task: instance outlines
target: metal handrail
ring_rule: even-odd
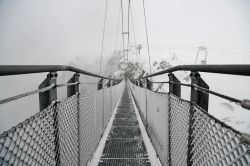
[[[151,74],[137,79],[132,80],[135,81],[164,74],[169,73],[171,73],[177,71],[182,71],[201,72],[211,73],[222,74],[238,75],[243,76],[250,76],[250,65],[248,64],[236,65],[238,64],[233,64],[229,65],[181,65],[170,68],[167,69],[162,71]],[[203,91],[207,93],[210,93],[216,96],[232,101],[236,103],[240,103],[240,104],[243,108],[250,109],[250,100],[247,99],[241,100],[236,99],[219,93],[212,91],[208,89],[203,88],[196,85],[190,85],[181,83],[165,82],[163,83],[169,83],[178,84],[184,86],[188,86],[196,88],[201,91]],[[161,83],[159,82],[154,82],[157,83]]]
[[[18,99],[28,96],[38,93],[45,92],[50,90],[56,87],[58,85],[54,84],[51,84],[50,86],[40,89],[31,91],[29,92],[24,93],[11,97],[1,100],[0,99],[0,104],[4,104]]]
[[[193,84],[187,84],[176,82],[168,81],[166,82],[150,82],[153,83],[158,83],[156,84],[161,83],[174,84],[183,86],[196,88],[196,89],[205,93],[207,93],[215,95],[215,96],[223,98],[228,100],[232,102],[239,103],[240,103],[244,100],[240,100],[226,95],[210,90]]]
[[[233,64],[231,65],[181,65],[170,68],[169,68],[165,70],[148,75],[141,78],[136,79],[134,80],[138,80],[156,76],[160,75],[177,71],[182,71],[201,72],[213,73],[222,74],[228,74],[235,75],[250,76],[250,66],[248,63],[247,65],[245,64],[241,65]]]
[[[63,65],[0,65],[0,76],[14,75],[27,74],[38,73],[49,72],[66,71],[70,71],[86,75],[95,77],[100,78],[111,80],[119,80],[99,75],[93,73],[77,68],[71,66]]]
[[[3,104],[19,99],[24,97],[39,93],[48,91],[54,88],[58,88],[68,86],[66,87],[71,86],[83,84],[93,84],[97,85],[99,83],[92,83],[94,82],[87,83],[79,82],[75,82],[73,83],[58,84],[54,84],[54,83],[49,86],[42,88],[43,89],[34,90],[24,93],[14,96],[0,100],[0,105]]]

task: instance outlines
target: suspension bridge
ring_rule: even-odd
[[[250,109],[249,100],[241,100],[212,91],[201,77],[199,72],[250,76],[250,65],[186,65],[184,66],[177,66],[136,80],[131,78],[115,79],[102,76],[69,66],[0,66],[0,75],[5,76],[48,72],[47,78],[40,84],[38,90],[32,91],[1,100],[0,104],[9,103],[27,96],[39,93],[40,111],[26,120],[18,124],[0,135],[0,165],[98,165],[117,166],[122,165],[126,166],[169,165],[250,165],[250,142],[249,135],[240,132],[220,121],[208,113],[208,101],[209,93],[239,104],[244,108]],[[169,80],[164,83],[169,84],[169,93],[160,93],[152,90],[152,83],[148,78],[168,73]],[[98,78],[95,91],[91,93],[80,93],[81,84],[79,80],[80,74]],[[181,83],[173,72],[181,70],[191,71],[191,85]],[[71,79],[65,84],[57,84],[57,71],[70,71],[74,73]],[[187,86],[191,88],[190,102],[181,98],[181,86]],[[67,87],[67,100],[57,101],[57,92],[61,86]]]
[[[83,70],[72,66],[54,65],[0,65],[0,76],[6,76],[29,74],[46,73],[47,77],[38,85],[38,89],[0,100],[0,105],[9,104],[28,96],[38,94],[40,110],[32,116],[0,134],[0,166],[8,166],[58,166],[62,165],[69,166],[159,166],[212,166],[216,165],[223,166],[231,165],[244,166],[250,165],[250,138],[249,134],[238,131],[219,120],[208,112],[209,106],[209,94],[231,101],[246,109],[250,109],[250,100],[240,99],[213,91],[199,73],[208,73],[245,76],[250,76],[250,65],[185,65],[169,68],[152,74],[145,4],[144,0],[142,2],[146,36],[146,40],[149,68],[149,74],[138,78],[131,77],[132,73],[126,73],[118,79],[101,75],[102,71],[102,62],[104,51],[105,34],[108,5],[108,0],[106,0],[105,6],[104,23],[102,37],[99,72],[98,74]],[[121,23],[121,49],[124,65],[130,65],[129,52],[131,47],[135,47],[138,68],[138,53],[141,54],[142,45],[136,42],[135,32],[131,4],[131,0],[125,1],[121,0],[117,25],[115,47],[117,53],[119,28]],[[79,80],[83,76],[95,78],[94,89],[90,94],[81,90],[84,83]],[[183,83],[174,74],[179,71],[190,72],[191,84]],[[160,93],[151,88],[154,83],[169,84],[168,92]],[[58,72],[71,72],[71,78],[62,84],[58,83]],[[190,88],[190,100],[182,99],[182,86]],[[205,51],[205,59],[202,64],[207,64],[207,53],[206,47],[199,47],[195,62],[197,62],[199,51]],[[67,90],[67,97],[62,100],[57,96],[64,86]],[[154,82],[152,78],[160,75],[166,75],[166,79],[162,82]],[[133,35],[134,46],[131,46],[130,39]],[[129,31],[132,22],[133,33]]]

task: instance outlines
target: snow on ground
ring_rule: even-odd
[[[250,110],[247,110],[236,104],[224,99],[215,96],[210,94],[209,97],[209,113],[211,114],[228,125],[242,132],[250,133]],[[219,74],[200,73],[202,78],[205,80],[210,87],[210,91],[211,90],[242,100],[243,99],[250,99],[250,90],[249,86],[250,82],[250,78],[245,76],[239,76]],[[194,64],[197,53],[198,48],[178,49],[161,48],[157,47],[153,47],[150,51],[151,57],[151,61],[152,69],[151,74],[173,66],[180,65]],[[250,63],[246,61],[246,56],[250,56],[242,53],[232,53],[219,50],[212,49],[208,51],[207,64],[243,64]],[[142,64],[142,68],[146,71],[146,74],[150,72],[148,60],[148,55],[145,48],[142,50],[140,55],[136,55],[132,52],[129,58],[130,61],[137,62],[137,58],[139,64]],[[190,72],[180,71],[182,72],[175,72],[176,77],[183,83],[186,83],[190,84],[189,76]],[[190,88],[186,87],[182,87],[182,98],[189,100],[190,98]],[[163,92],[168,92],[168,84],[162,85],[154,84],[154,89]],[[168,81],[168,74],[159,76],[153,78],[153,81]],[[201,64],[201,60],[205,59],[201,52],[196,64]]]

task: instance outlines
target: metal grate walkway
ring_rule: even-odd
[[[101,166],[128,166],[126,165],[133,166],[149,166],[151,165],[149,161],[148,156],[144,142],[142,137],[140,128],[137,119],[132,101],[131,95],[129,93],[128,87],[126,86],[123,94],[121,100],[121,102],[118,108],[107,140],[105,145],[101,159],[98,165]]]

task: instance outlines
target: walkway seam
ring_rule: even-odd
[[[135,160],[145,160],[149,158],[102,158],[102,160],[111,160],[109,159],[113,160],[111,159],[118,160],[123,160],[121,159],[128,160],[126,159]]]

